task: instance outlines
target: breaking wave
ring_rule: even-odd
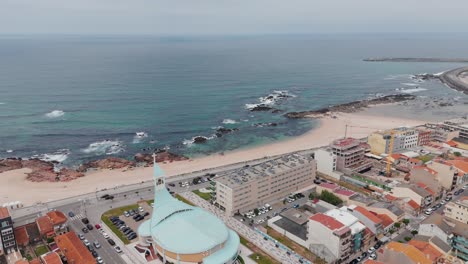
[[[258,98],[259,102],[260,103],[256,103],[252,104],[252,103],[245,104],[245,108],[249,110],[259,106],[272,106],[288,98],[297,97],[286,90],[274,90],[273,92],[266,96]]]
[[[56,118],[64,116],[65,112],[61,110],[54,110],[50,112],[45,114],[46,117],[51,118]]]
[[[399,88],[395,89],[401,93],[402,93],[410,94],[424,91],[428,90],[425,88],[420,88],[406,89],[402,89],[404,88],[398,89]]]
[[[90,144],[87,148],[83,149],[82,148],[82,152],[87,153],[91,153],[101,155],[105,155],[103,154],[109,155],[116,154],[124,151],[125,149],[123,144],[121,141],[113,140],[103,140],[105,141],[95,142]]]
[[[61,163],[65,161],[71,153],[69,149],[61,149],[53,153],[50,153],[33,156],[35,158],[37,158],[44,161],[51,162],[57,162]]]
[[[238,122],[232,119],[225,119],[221,122],[224,124],[234,124],[238,123]]]

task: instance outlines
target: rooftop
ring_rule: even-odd
[[[0,219],[2,219],[6,218],[10,216],[8,209],[4,207],[0,207]]]
[[[426,258],[425,254],[419,250],[415,247],[411,245],[390,241],[385,247],[386,250],[388,250],[401,253],[405,255],[415,263],[422,264],[432,264],[432,262],[430,259]]]
[[[22,259],[23,260],[19,260],[14,263],[16,264],[29,264],[29,261]]]
[[[388,210],[394,214],[394,215],[399,216],[405,214],[403,213],[405,212],[395,205],[387,202],[376,202],[370,205],[369,206],[369,207],[380,208],[384,208]],[[370,211],[372,211],[371,208]]]
[[[57,245],[61,251],[66,257],[69,262],[84,264],[95,264],[96,261],[89,251],[73,231],[57,236],[54,239]]]
[[[411,207],[416,210],[420,208],[420,207],[415,201],[411,199],[412,200],[410,200],[406,203]]]
[[[375,215],[371,213],[371,212],[364,208],[360,206],[357,206],[352,209],[356,211],[357,211],[376,224],[381,224],[382,222],[382,220]]]
[[[312,158],[296,154],[292,154],[280,157],[265,162],[231,171],[217,178],[215,181],[232,188],[239,187],[252,181],[256,181],[265,177],[289,171],[295,169],[296,167],[304,165],[309,163],[313,160]]]
[[[59,256],[56,252],[50,252],[42,256],[41,257],[44,263],[45,264],[62,264],[61,258]]]
[[[50,219],[53,225],[59,225],[64,223],[67,221],[67,217],[60,211],[54,210],[56,211],[51,211],[47,213],[47,215]]]
[[[350,197],[351,196],[355,194],[355,192],[345,189],[337,189],[339,190],[335,190],[334,193],[341,195]]]
[[[284,217],[279,217],[281,218],[274,222],[274,224],[278,226],[292,234],[304,240],[307,240],[307,227],[306,225],[302,225],[295,222],[288,218]]]
[[[14,232],[16,240],[18,245],[25,245],[29,243],[29,236],[28,234],[25,226],[21,226],[14,229]]]
[[[332,217],[321,213],[319,213],[310,217],[309,219],[316,222],[320,223],[325,226],[329,229],[333,231],[334,230],[339,229],[345,226],[340,222],[336,220]]]
[[[347,207],[343,207],[339,209],[333,209],[325,213],[327,215],[334,218],[335,219],[351,229],[353,235],[354,234],[358,233],[362,231],[366,228],[362,223],[360,223],[358,218],[357,218],[347,211]]]
[[[437,260],[438,258],[442,256],[442,253],[431,245],[430,244],[429,242],[421,241],[413,239],[408,242],[408,244],[413,246],[426,255],[426,257],[430,259],[433,262]]]
[[[387,215],[385,214],[377,214],[376,216],[380,219],[382,220],[382,224],[384,227],[385,228],[391,225],[393,225],[394,221]]]
[[[332,142],[330,145],[333,148],[338,148],[342,149],[349,148],[353,147],[358,146],[362,143],[361,142],[359,139],[351,138],[341,138],[343,139],[338,139]]]
[[[458,170],[464,174],[468,174],[468,161],[460,160],[447,160],[446,162],[452,165],[458,169]]]
[[[333,190],[337,189],[339,186],[337,184],[324,182],[319,184],[320,187],[328,189]]]
[[[420,223],[423,224],[437,225],[442,231],[449,235],[454,234],[459,236],[468,237],[468,224],[465,224],[458,221],[451,220],[437,213],[434,213]]]
[[[47,216],[42,216],[36,219],[36,221],[39,231],[41,234],[45,234],[53,231],[54,230],[53,225],[49,217],[46,215]]]
[[[291,208],[282,213],[280,215],[300,225],[303,225],[307,223],[309,219],[309,215],[294,208]]]

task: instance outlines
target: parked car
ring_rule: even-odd
[[[83,242],[86,247],[90,246],[90,243],[86,238]]]
[[[97,241],[96,241],[93,243],[96,249],[102,248],[101,247],[101,246],[99,242]]]
[[[140,206],[138,209],[140,212],[144,212],[144,209]]]
[[[108,234],[104,232],[103,235],[104,238],[107,239],[109,238],[109,235]]]
[[[98,257],[98,253],[94,250],[90,250],[92,255],[93,255],[94,258],[97,258]]]
[[[122,251],[120,247],[119,246],[115,246],[114,248],[117,253],[122,253]]]
[[[129,217],[130,215],[128,211],[124,211],[124,213],[123,213],[125,217]]]
[[[376,249],[374,247],[370,247],[372,248],[369,248],[367,252],[370,254],[373,254],[371,253],[375,252]]]
[[[107,239],[108,243],[112,246],[116,245],[115,244],[115,243],[112,239],[108,238],[110,239]]]
[[[71,211],[69,212],[68,213],[69,218],[70,217],[74,217],[76,215]]]
[[[133,234],[129,236],[128,235],[128,240],[132,240],[136,238],[137,236],[135,233]]]
[[[82,229],[83,234],[84,233],[88,233],[90,231],[85,227],[83,228]]]
[[[82,221],[82,223],[86,225],[87,224],[89,224],[89,222],[88,218],[84,218],[80,221]]]
[[[84,240],[85,238],[83,234],[78,234],[78,236],[80,240]]]
[[[89,229],[87,230],[93,230],[94,229],[93,225],[89,224],[88,224],[85,226]]]
[[[99,224],[95,224],[95,228],[97,229],[101,229],[101,226]]]
[[[96,259],[96,260],[98,264],[102,264],[105,262],[103,260],[99,255]]]
[[[378,257],[375,255],[377,254],[373,253],[369,256],[369,259],[374,260]]]
[[[172,183],[167,184],[172,187],[175,187],[175,185],[176,184]]]
[[[141,216],[145,217],[149,215],[151,213],[147,212],[146,212]]]

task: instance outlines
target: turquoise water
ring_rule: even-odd
[[[37,156],[61,161],[65,164],[75,164],[88,160],[111,155],[130,157],[137,152],[148,152],[155,148],[169,148],[175,152],[192,156],[207,154],[267,143],[299,135],[313,127],[315,123],[302,120],[288,120],[281,116],[284,112],[314,109],[380,94],[390,94],[401,88],[410,89],[421,88],[414,95],[437,97],[457,97],[464,96],[436,82],[414,83],[410,78],[411,74],[426,72],[434,73],[460,66],[453,63],[371,63],[361,61],[367,57],[461,57],[468,52],[468,37],[453,35],[332,35],[313,35],[307,36],[205,37],[89,36],[0,36],[0,157],[16,156],[25,157]],[[260,103],[259,99],[275,92],[282,91],[292,96],[276,102],[273,107],[283,110],[283,113],[251,112],[245,106]],[[219,138],[213,136],[218,126],[240,129]],[[210,138],[205,144],[190,144],[194,136],[204,136]],[[253,125],[272,122],[279,123],[275,127]]]

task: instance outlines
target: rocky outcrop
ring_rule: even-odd
[[[203,136],[197,136],[193,138],[193,143],[197,144],[204,143],[208,140],[208,138]]]
[[[230,128],[220,127],[216,129],[216,133],[215,134],[217,138],[218,136],[218,138],[223,136],[224,134],[228,134],[235,131],[239,131],[239,129],[237,128],[232,128],[232,129]]]
[[[79,166],[80,167],[76,170],[79,172],[85,172],[90,169],[119,169],[127,167],[131,167],[135,166],[135,162],[126,159],[114,157],[110,157],[108,158],[102,159],[85,163]]]
[[[7,171],[19,169],[23,168],[22,161],[20,158],[6,158],[8,159],[4,159],[0,160],[0,173]]]
[[[278,126],[278,123],[273,122],[271,123],[257,123],[253,124],[253,126],[258,127],[274,127]]]
[[[156,154],[156,162],[160,163],[163,162],[169,162],[187,160],[188,158],[184,156],[175,154],[167,151],[162,151],[157,153]],[[143,163],[152,164],[153,160],[152,154],[146,153],[138,153],[134,156],[134,160],[139,163]]]
[[[436,74],[423,73],[422,74],[418,74],[411,76],[411,79],[415,80],[419,80],[423,81],[433,79],[439,79],[439,76],[435,75]]]
[[[332,112],[340,112],[349,113],[361,111],[363,109],[372,105],[375,105],[391,103],[402,102],[410,100],[415,100],[416,96],[409,94],[397,94],[395,95],[391,95],[365,100],[357,101],[328,107],[316,110],[305,111],[299,112],[291,112],[284,114],[288,118],[303,118],[312,116],[317,115],[317,116],[325,114]]]
[[[253,112],[258,111],[277,111],[279,110],[274,108],[263,104],[258,104],[260,105],[257,105],[249,109],[249,110]]]

